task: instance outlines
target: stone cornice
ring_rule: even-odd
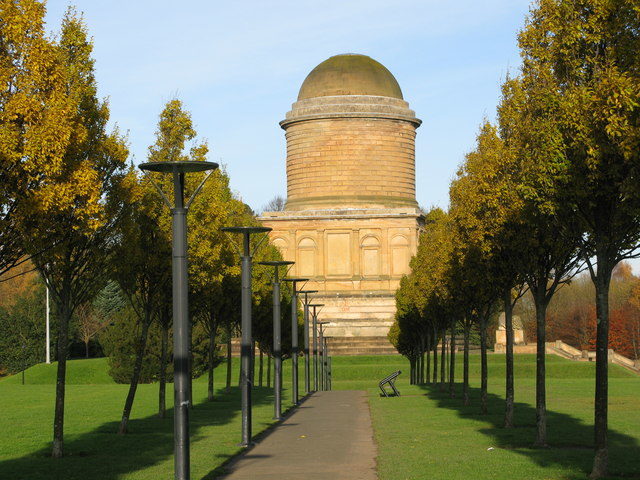
[[[355,209],[333,210],[316,210],[294,211],[263,212],[258,219],[263,222],[267,222],[271,223],[280,221],[321,220],[354,219],[358,220],[367,219],[393,219],[420,218],[424,216],[417,208],[398,208],[396,209]]]
[[[291,110],[286,114],[286,118],[280,122],[280,126],[284,129],[295,123],[324,119],[355,118],[365,118],[394,120],[410,122],[417,128],[423,122],[415,116],[415,112],[409,108],[409,104],[405,101],[397,98],[365,95],[342,95],[305,99],[294,103]]]

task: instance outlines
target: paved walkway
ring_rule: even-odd
[[[330,391],[315,393],[301,404],[284,422],[276,427],[253,447],[227,467],[229,474],[221,478],[225,480],[273,479],[284,480],[303,478],[307,480],[376,480],[375,462],[376,452],[366,392],[360,391]]]

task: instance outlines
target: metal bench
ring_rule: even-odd
[[[400,396],[400,393],[395,386],[395,381],[402,372],[399,370],[389,375],[379,382],[379,387],[382,392],[381,396],[389,397],[391,392],[387,392],[384,385],[389,385],[393,392],[393,396]]]

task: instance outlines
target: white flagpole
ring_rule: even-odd
[[[47,283],[46,288],[46,363],[49,364],[51,363],[50,354],[50,319],[49,296],[49,288]]]

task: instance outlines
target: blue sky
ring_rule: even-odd
[[[295,100],[304,78],[316,65],[332,55],[349,52],[367,54],[382,63],[396,76],[405,98],[423,121],[416,141],[417,199],[421,205],[448,207],[448,185],[465,153],[471,149],[482,117],[494,118],[500,85],[507,72],[518,68],[517,32],[522,26],[530,3],[525,0],[496,0],[447,2],[428,0],[255,1],[233,2],[186,0],[182,2],[150,0],[77,0],[73,3],[84,16],[94,43],[94,55],[100,96],[109,97],[112,120],[128,133],[135,164],[146,160],[147,148],[153,141],[158,116],[166,101],[177,95],[192,113],[199,135],[207,140],[211,149],[210,160],[226,164],[232,187],[249,205],[258,210],[276,194],[286,194],[284,133],[278,124]],[[48,30],[57,32],[68,1],[48,0]]]

